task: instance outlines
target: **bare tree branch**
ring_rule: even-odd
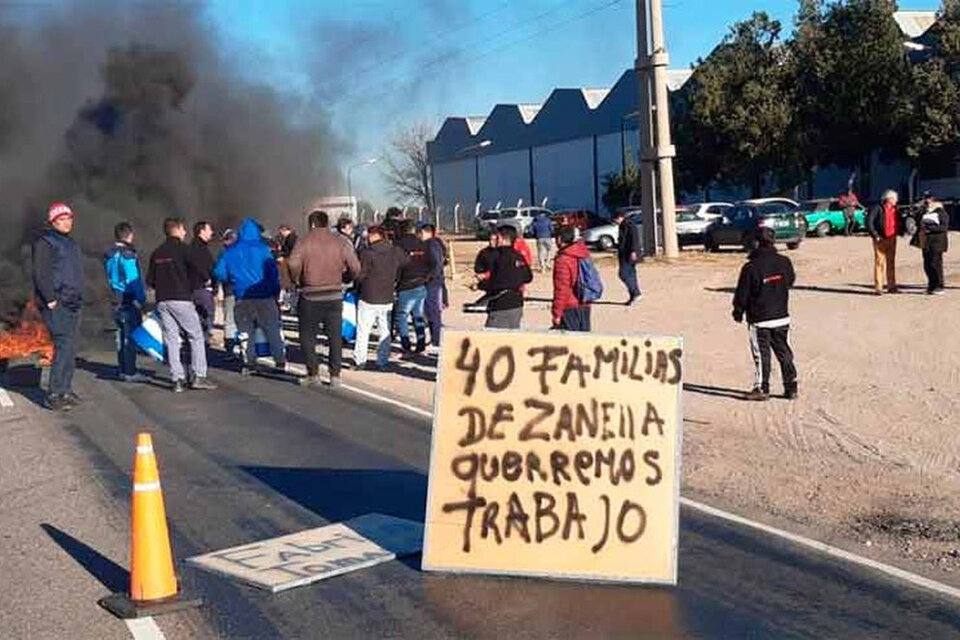
[[[434,206],[430,170],[427,154],[426,142],[433,138],[433,128],[424,123],[418,123],[409,127],[398,129],[391,140],[384,158],[382,174],[392,193],[403,199],[411,200],[433,209]]]

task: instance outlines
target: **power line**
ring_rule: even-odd
[[[378,84],[391,84],[420,76],[427,70],[448,64],[452,64],[456,66],[465,65],[541,35],[555,31],[559,28],[584,19],[623,2],[623,0],[608,0],[599,5],[516,39],[507,42],[499,46],[487,49],[475,55],[464,57],[456,57],[442,58],[431,61],[420,67],[416,71],[391,78],[387,78]],[[362,96],[356,96],[362,89],[355,89],[331,102],[335,105],[354,102],[360,99],[368,99],[382,96],[391,92],[393,87],[385,87],[382,90]],[[539,20],[544,15],[554,13],[560,8],[556,8],[532,20],[521,24],[498,34],[493,40]]]
[[[513,32],[517,31],[546,18],[562,10],[567,6],[573,3],[573,0],[566,0],[566,1],[539,14],[532,19],[520,22],[506,29],[495,34],[489,38],[484,39],[488,42],[495,41]],[[355,95],[364,91],[373,86],[383,84],[382,82],[375,80],[361,87],[356,87],[342,95],[339,99],[333,101],[335,104],[346,100],[351,96]],[[410,73],[400,77],[416,76],[424,70],[448,61],[449,59],[439,58],[428,62],[419,67],[417,71]],[[473,45],[469,43],[465,46],[468,48]],[[385,92],[381,92],[372,95],[380,95]]]
[[[358,69],[342,68],[341,72],[331,80],[325,80],[320,87],[327,87],[336,83],[348,74],[352,77],[359,77],[380,69],[383,65],[417,53],[429,51],[432,47],[428,46],[420,46],[413,49],[396,51],[386,56],[381,57],[367,65]],[[488,18],[501,12],[505,9],[513,5],[512,0],[507,0],[496,8],[480,15],[463,21],[443,33],[441,40],[447,39],[451,36],[462,31],[468,27],[475,27]]]

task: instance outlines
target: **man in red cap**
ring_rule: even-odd
[[[73,227],[74,215],[70,207],[63,203],[54,203],[48,210],[48,229],[33,243],[33,276],[36,298],[54,345],[54,357],[50,372],[50,379],[46,403],[51,410],[66,411],[79,402],[79,397],[72,391],[72,380],[75,364],[76,349],[83,302],[83,262],[80,248],[70,235]]]

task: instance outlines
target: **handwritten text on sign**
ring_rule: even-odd
[[[565,333],[477,332],[450,330],[443,338],[433,438],[423,565],[426,569],[538,575],[605,580],[676,582],[676,561],[682,347],[680,338],[620,337]]]

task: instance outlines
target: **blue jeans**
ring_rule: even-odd
[[[567,331],[587,332],[591,331],[591,309],[588,305],[582,307],[572,308],[564,311],[560,328]]]
[[[639,296],[641,292],[637,277],[636,269],[636,265],[632,262],[628,260],[619,260],[619,277],[626,287],[631,298],[635,298]]]
[[[129,376],[137,373],[136,367],[137,347],[132,337],[133,332],[142,324],[142,317],[140,311],[132,305],[122,305],[114,310],[114,318],[116,326],[116,343],[119,374]]]
[[[409,315],[413,317],[414,328],[419,342],[425,342],[425,331],[424,310],[427,293],[426,285],[409,289],[397,292],[396,309],[396,318],[398,330],[402,342],[409,341]]]

